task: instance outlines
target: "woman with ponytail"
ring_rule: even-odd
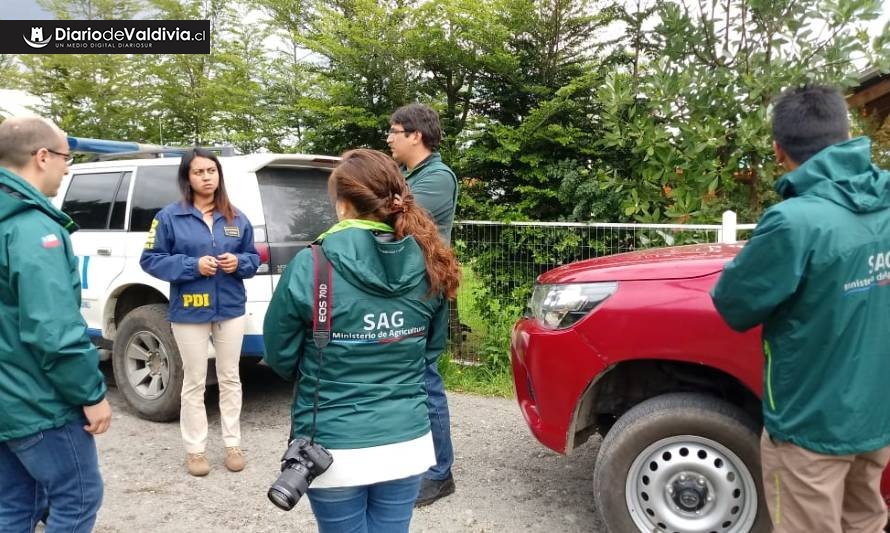
[[[330,310],[330,341],[321,354],[313,341],[315,271],[312,250],[303,250],[290,262],[275,291],[264,322],[266,361],[281,377],[298,380],[292,410],[292,437],[308,435],[332,454],[333,464],[313,481],[307,494],[321,533],[336,531],[375,532],[407,532],[422,475],[435,461],[424,383],[424,369],[443,351],[447,338],[447,300],[455,297],[461,272],[452,251],[444,245],[431,218],[415,201],[395,162],[384,153],[363,149],[346,152],[329,178],[329,193],[340,221],[315,241],[331,265]]]

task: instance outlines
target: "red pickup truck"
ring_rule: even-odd
[[[741,334],[730,329],[716,312],[709,295],[724,265],[741,249],[741,245],[713,244],[646,250],[577,262],[548,271],[538,278],[524,316],[514,327],[512,335],[512,365],[518,404],[532,432],[542,444],[565,455],[597,433],[603,436],[594,473],[594,498],[601,517],[611,532],[736,533],[770,531],[769,520],[760,487],[759,437],[761,427],[762,361],[760,327]],[[881,489],[890,504],[890,468],[884,473]]]

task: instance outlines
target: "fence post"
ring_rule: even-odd
[[[722,228],[719,232],[718,238],[718,242],[728,244],[733,244],[737,242],[737,215],[734,211],[728,210],[722,214]]]

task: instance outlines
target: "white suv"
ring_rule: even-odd
[[[80,265],[82,292],[82,312],[92,337],[106,359],[111,356],[116,384],[130,405],[144,418],[159,421],[175,420],[179,415],[182,378],[181,360],[167,318],[168,284],[146,274],[138,264],[151,222],[158,210],[181,197],[177,186],[178,156],[147,159],[121,159],[72,165],[53,203],[73,218],[81,228],[70,237]],[[256,154],[236,156],[220,156],[226,187],[232,201],[251,221],[261,262],[257,276],[245,280],[247,324],[241,355],[258,359],[263,356],[262,323],[271,295],[284,267],[297,252],[337,220],[327,196],[327,177],[338,159],[311,155]]]

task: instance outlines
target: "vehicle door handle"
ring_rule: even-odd
[[[111,256],[111,252],[112,253],[110,248],[99,248],[96,250],[96,254],[102,256]]]

